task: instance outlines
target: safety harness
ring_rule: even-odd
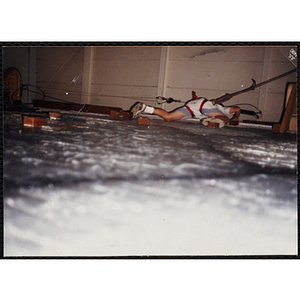
[[[204,99],[201,104],[199,110],[202,115],[203,113],[202,111],[204,104],[208,101],[210,100]],[[186,107],[190,113],[193,119],[194,117],[195,119],[195,116],[192,110],[187,106]],[[196,99],[198,99],[197,97]]]
[[[190,113],[193,119],[194,117],[195,119],[195,116],[192,110],[187,106],[186,107]]]

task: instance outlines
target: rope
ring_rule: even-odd
[[[12,98],[19,90],[21,91],[26,90],[30,92],[38,95],[42,95],[42,101],[48,98],[74,104],[78,104],[76,102],[59,98],[59,97],[50,96],[50,95],[45,93],[41,88],[35,85],[28,84],[24,84],[16,90],[12,95]],[[83,96],[102,97],[117,98],[128,99],[137,101],[138,100],[150,101],[154,101],[152,97],[127,96],[117,95],[102,94],[90,93],[85,93],[73,91],[69,93],[69,96],[75,95],[77,96],[79,95]],[[62,90],[64,92],[66,91],[64,89],[60,89],[46,88],[47,90],[51,90],[55,92],[51,94],[61,94]],[[29,87],[37,89],[36,90],[30,89],[31,88]]]
[[[62,102],[74,104],[78,104],[78,103],[71,101],[48,95],[39,87],[35,85],[27,84],[23,84],[22,86],[17,89],[16,90],[12,95],[12,99],[15,100],[13,97],[20,90],[21,93],[25,90],[38,95],[42,95],[42,97],[41,101],[43,101],[47,98],[54,99]],[[71,92],[72,94],[71,95],[94,96],[101,97],[118,98],[134,100],[137,100],[142,101],[140,100],[149,101],[154,101],[153,98],[149,97],[127,96],[123,96],[103,94],[87,93],[78,92],[74,91],[76,92]],[[185,101],[179,100],[171,98],[166,98],[161,96],[157,96],[156,99],[157,104],[167,103],[169,104],[175,102],[186,102],[189,100]],[[262,113],[259,109],[259,108],[252,104],[248,103],[238,103],[240,104],[235,104],[228,107],[246,105],[251,106],[257,110],[256,114],[260,114],[262,117]],[[58,92],[65,91],[64,89],[60,89],[46,88],[47,89]],[[81,112],[83,108],[88,104],[86,102],[77,113]],[[37,90],[34,90],[29,88],[33,88]]]

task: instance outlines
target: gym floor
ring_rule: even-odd
[[[129,120],[101,115],[63,113],[68,118],[82,118],[83,124],[61,126],[58,121],[49,121],[45,127],[23,127],[21,113],[12,112],[4,114],[4,256],[167,256],[214,255],[218,256],[233,255],[297,255],[297,134],[290,132],[284,134],[274,133],[269,126],[242,124],[236,127],[226,126],[220,129],[208,128],[194,121],[166,122],[153,117],[148,125],[138,124],[136,120]]]

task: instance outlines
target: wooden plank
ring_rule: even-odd
[[[243,120],[243,123],[254,124],[263,125],[267,125],[272,126],[276,123],[272,122],[263,121],[247,120]]]
[[[109,115],[111,110],[114,110],[119,112],[123,112],[123,108],[114,107],[102,106],[88,105],[72,103],[63,103],[59,102],[51,101],[33,100],[33,105],[36,107],[45,108],[49,108],[61,110],[66,110],[75,111],[79,112],[79,111],[88,113],[92,113],[105,114]]]
[[[23,116],[23,126],[38,127],[40,127],[45,126],[47,122],[47,118],[38,116]]]
[[[296,105],[294,105],[291,118],[289,123],[289,127],[288,129],[293,131],[297,131],[297,102],[296,100]],[[289,84],[288,84],[286,92],[286,98],[285,107],[287,106],[289,97],[291,92],[294,85],[296,85],[295,83],[291,83]]]
[[[297,114],[296,116],[292,115],[289,126],[289,130],[293,131],[297,131]]]
[[[277,124],[273,124],[272,129],[273,132],[279,132],[280,128],[280,123],[275,123]]]
[[[281,133],[283,133],[287,131],[290,123],[291,118],[293,113],[294,107],[296,104],[296,84],[292,84],[292,86],[291,90],[287,99],[287,103],[283,117],[279,131]]]

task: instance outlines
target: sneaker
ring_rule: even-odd
[[[146,108],[146,105],[140,102],[138,102],[132,106],[130,110],[133,114],[133,118],[134,118],[138,117],[136,116],[142,113]]]
[[[206,119],[202,119],[201,122],[203,125],[211,128],[221,128],[225,126],[225,122],[223,120],[216,118],[204,118]]]

